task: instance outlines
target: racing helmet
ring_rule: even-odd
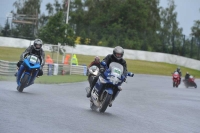
[[[33,45],[34,49],[37,51],[39,51],[42,47],[43,43],[41,39],[35,39]]]
[[[177,71],[179,72],[180,71],[180,67],[177,67]]]
[[[99,63],[100,61],[100,57],[96,56],[94,59],[95,62]]]
[[[113,56],[118,60],[122,59],[123,55],[124,55],[124,49],[121,47],[120,46],[116,46],[113,50]]]

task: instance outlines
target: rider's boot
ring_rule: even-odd
[[[14,75],[16,78],[17,76],[17,75],[19,68],[17,66],[17,71]]]
[[[112,107],[112,103],[114,100],[114,99],[109,103],[109,107]],[[121,91],[122,91],[122,86],[118,86],[118,90]]]
[[[17,72],[13,75],[16,77],[18,72]]]
[[[118,86],[119,91],[122,91],[122,87],[120,86]]]
[[[91,98],[91,92],[92,90],[90,86],[90,89],[88,93],[87,94],[88,99],[90,96]]]
[[[115,100],[113,100],[109,103],[109,107],[112,107],[112,102]]]

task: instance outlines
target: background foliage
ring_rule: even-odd
[[[95,45],[99,46],[112,47],[119,45],[127,49],[131,49],[149,51],[168,53],[192,58],[200,60],[200,20],[196,20],[193,27],[191,27],[191,36],[183,36],[182,29],[177,21],[177,12],[175,12],[176,6],[173,0],[168,0],[168,6],[165,8],[159,6],[159,0],[71,0],[70,7],[67,5],[67,0],[64,0],[60,3],[56,0],[52,3],[47,3],[46,8],[48,15],[42,14],[40,12],[40,7],[42,0],[18,0],[13,4],[17,10],[16,14],[33,14],[37,11],[39,17],[36,25],[13,24],[11,28],[8,21],[2,29],[1,36],[8,36],[24,38],[41,38],[46,43],[57,44],[58,42],[69,45],[74,46],[78,44]],[[66,13],[68,6],[69,8],[69,23],[66,22]]]

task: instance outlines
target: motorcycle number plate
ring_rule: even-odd
[[[31,56],[30,58],[30,62],[34,64],[37,62],[37,57],[35,56]]]
[[[117,68],[114,68],[114,73],[120,75],[121,74],[121,70]]]

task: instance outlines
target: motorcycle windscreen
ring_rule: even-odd
[[[115,75],[114,76],[109,78],[112,83],[115,84],[117,84],[122,81],[118,79],[121,79],[121,75],[123,74],[123,66],[120,64],[115,62],[111,62],[113,63],[110,63],[109,68],[111,71],[111,75]]]
[[[36,64],[40,64],[40,60],[37,56],[33,55],[29,55],[28,57],[27,55],[27,58],[29,62],[30,63],[34,65]]]
[[[111,70],[111,74],[115,75],[116,76],[121,76],[123,73],[123,66],[120,64],[116,62],[112,62],[111,64],[110,62],[109,69]]]

